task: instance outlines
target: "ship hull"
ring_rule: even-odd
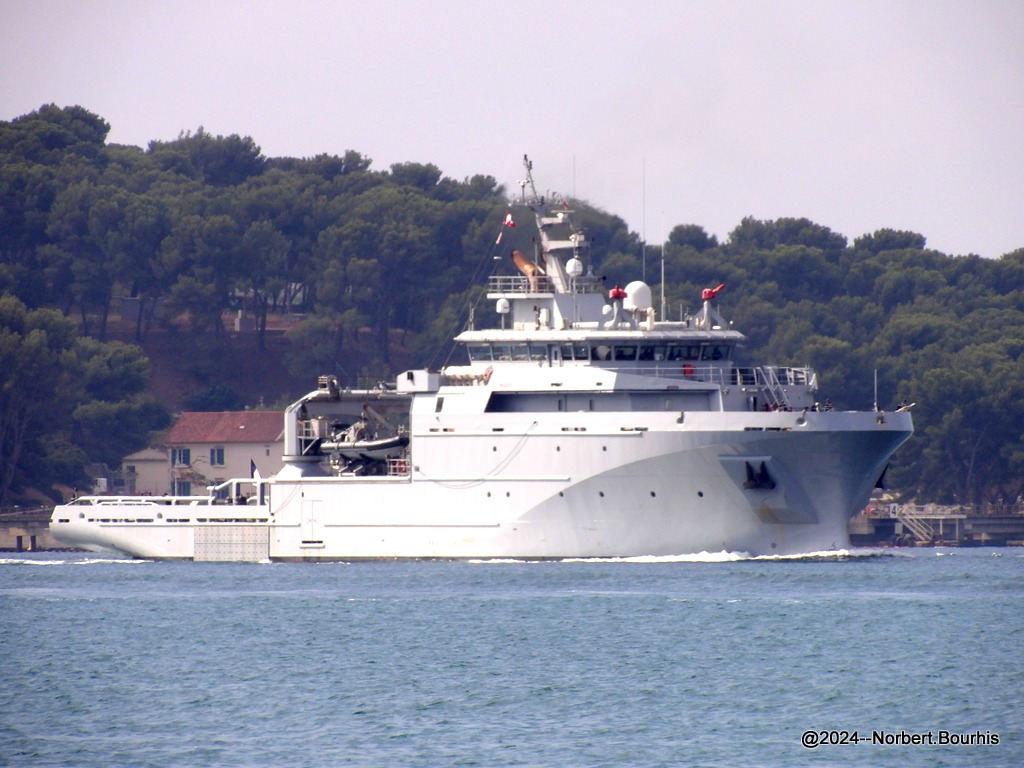
[[[603,434],[571,430],[566,420],[542,424],[526,421],[498,436],[486,433],[486,425],[465,424],[463,433],[432,438],[445,441],[446,462],[432,460],[431,435],[421,435],[422,457],[414,455],[409,476],[356,478],[309,476],[288,469],[269,483],[269,503],[259,506],[130,504],[71,504],[55,508],[51,530],[65,544],[153,559],[240,560],[344,560],[414,558],[489,559],[544,559],[666,556],[725,551],[760,555],[794,555],[849,547],[847,522],[863,507],[894,450],[911,435],[909,415],[893,414],[887,422],[873,413],[692,414],[683,423],[654,416]],[[465,456],[458,465],[450,461],[452,454]]]

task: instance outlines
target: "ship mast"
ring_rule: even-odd
[[[584,231],[574,223],[568,202],[560,195],[538,195],[532,173],[533,162],[525,154],[523,160],[526,177],[519,182],[522,190],[522,203],[534,213],[540,239],[538,259],[550,279],[555,293],[567,293],[578,290],[580,282],[577,278],[581,274],[584,260],[587,256],[588,246]],[[579,266],[568,263],[573,259],[577,260]]]

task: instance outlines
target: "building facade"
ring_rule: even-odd
[[[283,465],[283,413],[267,411],[242,411],[238,412],[186,412],[181,415],[166,438],[168,490],[174,495],[206,495],[206,488],[232,478],[249,477],[255,474],[266,477],[276,474]]]

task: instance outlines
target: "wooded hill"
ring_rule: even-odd
[[[84,484],[86,464],[100,460],[116,467],[121,457],[146,445],[149,431],[165,427],[173,410],[239,408],[261,395],[268,407],[304,393],[320,373],[334,373],[353,386],[388,378],[405,365],[440,367],[451,353],[450,338],[463,327],[474,304],[478,328],[497,322],[492,308],[480,302],[487,273],[512,273],[511,248],[533,252],[532,219],[491,176],[452,180],[431,164],[403,163],[380,172],[359,152],[303,158],[266,158],[251,137],[209,135],[202,129],[144,148],[107,144],[108,123],[82,107],[49,106],[0,125],[0,505],[24,488]],[[698,306],[701,289],[726,282],[718,309],[749,337],[745,363],[815,366],[824,397],[840,408],[871,408],[877,371],[879,406],[915,401],[916,436],[898,453],[887,479],[891,489],[922,502],[965,503],[1012,501],[1024,490],[1024,247],[995,260],[937,253],[916,233],[888,229],[848,238],[806,219],[742,220],[721,244],[698,224],[679,224],[664,246],[647,246],[616,216],[573,200],[593,245],[594,272],[623,285],[646,273],[657,297],[663,255],[670,317]],[[155,388],[145,349],[172,350],[181,379],[173,393]],[[245,384],[263,380],[252,367],[270,366],[292,391],[255,392]],[[249,335],[232,334],[232,319],[243,309],[256,325]],[[518,225],[494,242],[510,209]]]

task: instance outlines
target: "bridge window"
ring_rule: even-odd
[[[531,344],[529,347],[529,358],[534,361],[547,361],[547,349],[546,345]]]
[[[471,361],[490,361],[492,358],[492,353],[491,346],[486,344],[474,344],[472,345],[468,345],[467,349]]]
[[[668,346],[666,359],[671,361],[682,360],[696,360],[700,359],[700,345],[677,345],[673,344]]]
[[[637,347],[631,345],[629,346],[616,346],[614,349],[615,360],[620,361],[635,360]]]
[[[728,359],[730,350],[729,345],[709,345],[702,348],[701,360],[714,361]]]
[[[562,360],[572,360],[585,361],[589,359],[589,349],[587,344],[582,342],[565,343],[561,347]]]

